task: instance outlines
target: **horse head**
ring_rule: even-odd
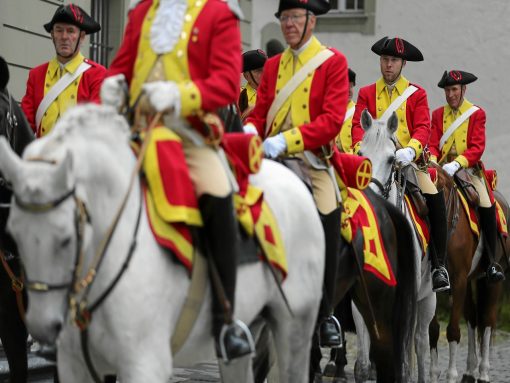
[[[394,167],[396,147],[396,142],[394,135],[398,126],[398,120],[395,112],[392,114],[388,121],[374,120],[366,108],[362,113],[361,120],[361,124],[365,132],[363,140],[361,145],[360,154],[369,158],[372,163],[372,183],[377,186],[376,192],[382,194],[387,198],[392,182]]]
[[[77,239],[75,233],[75,204],[71,196],[74,195],[73,162],[70,153],[66,152],[60,159],[42,159],[22,160],[12,149],[4,137],[0,137],[0,170],[7,181],[11,183],[14,195],[7,227],[17,244],[25,268],[26,282],[30,303],[26,317],[27,326],[33,337],[44,343],[54,343],[64,322],[67,305],[67,292],[71,285],[69,270],[73,270],[75,260],[74,256]]]

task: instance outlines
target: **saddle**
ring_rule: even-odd
[[[465,197],[468,202],[471,206],[475,207],[479,206],[480,202],[480,198],[478,193],[473,183],[470,175],[466,169],[462,168],[454,174],[454,180],[457,185]]]
[[[422,218],[427,217],[429,212],[425,197],[423,195],[419,187],[415,169],[411,163],[401,169],[402,175],[405,181],[406,186],[405,193],[409,197],[416,208],[417,214]]]

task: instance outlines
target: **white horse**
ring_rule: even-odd
[[[79,278],[83,278],[127,190],[130,176],[135,166],[135,158],[129,146],[129,128],[123,118],[107,107],[88,105],[73,108],[61,119],[49,135],[32,143],[25,151],[22,159],[16,156],[4,141],[0,141],[0,169],[13,186],[15,197],[8,223],[19,247],[28,280],[54,285],[49,291],[29,291],[30,304],[27,314],[27,325],[32,335],[42,342],[51,343],[57,341],[58,370],[61,381],[77,383],[92,381],[80,346],[80,332],[69,318],[70,307],[68,295],[76,264],[77,248],[84,252],[84,264]],[[140,186],[137,181],[130,194],[89,294],[89,302],[94,302],[105,290],[122,267],[135,238],[137,244],[128,267],[109,296],[95,311],[88,329],[88,341],[92,363],[100,376],[116,374],[122,383],[167,383],[175,366],[187,366],[214,358],[209,285],[199,316],[186,343],[176,355],[172,354],[170,341],[187,295],[190,282],[186,269],[172,260],[156,243],[146,217]],[[324,234],[312,197],[304,185],[291,171],[273,161],[263,161],[261,172],[251,178],[252,183],[262,189],[280,227],[288,259],[288,276],[282,286],[294,315],[288,310],[266,265],[259,262],[239,267],[238,273],[235,317],[250,325],[263,311],[274,337],[278,359],[280,382],[307,382],[311,341],[321,296],[324,267]],[[76,226],[84,205],[90,218],[85,221],[81,237]],[[142,212],[138,232],[134,232],[140,208]]]
[[[398,126],[398,120],[395,114],[386,122],[373,120],[369,112],[365,109],[361,120],[365,133],[360,149],[362,154],[370,159],[372,163],[372,182],[371,186],[374,191],[387,196],[387,200],[397,205],[397,186],[394,180],[394,170],[393,166],[395,157],[396,145],[394,135]],[[416,264],[417,304],[415,335],[415,350],[417,358],[418,374],[418,383],[425,382],[425,361],[429,351],[429,325],[435,313],[436,301],[436,294],[432,291],[431,272],[427,254],[422,254],[420,243],[414,230],[413,240],[416,251],[414,255]],[[367,378],[370,364],[368,352],[369,348],[369,340],[366,328],[361,328],[361,338],[358,342],[358,362],[356,382],[360,382]],[[365,325],[357,310],[353,310],[357,331],[359,326]],[[405,209],[404,213],[407,217],[411,225],[413,226],[409,212]]]

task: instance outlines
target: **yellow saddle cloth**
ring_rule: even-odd
[[[363,235],[364,245],[363,249],[364,257],[364,270],[370,272],[379,279],[390,286],[395,286],[397,283],[385,249],[378,220],[373,208],[370,202],[363,192],[354,188],[347,188],[347,198],[344,199],[344,208],[341,219],[341,235],[351,244],[358,230]]]

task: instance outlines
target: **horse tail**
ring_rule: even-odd
[[[417,308],[416,263],[414,257],[413,233],[406,217],[394,206],[388,202],[384,201],[385,206],[396,230],[398,234],[397,243],[397,264],[398,262],[396,277],[397,281],[395,301],[393,316],[393,328],[394,340],[393,344],[395,359],[395,370],[397,378],[397,382],[408,382],[410,379],[410,358],[413,341],[413,330],[415,323]]]

